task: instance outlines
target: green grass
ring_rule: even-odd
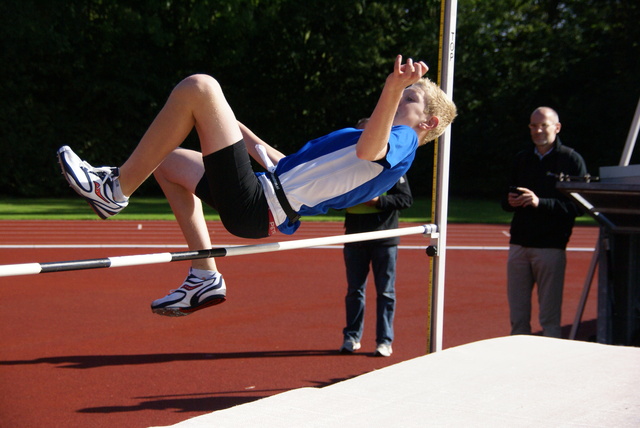
[[[5,199],[0,202],[0,220],[22,220],[26,219],[47,220],[60,220],[97,219],[97,217],[83,200],[75,198],[69,199]],[[450,198],[448,206],[448,222],[459,223],[506,224],[510,222],[511,214],[503,211],[496,200],[473,200]],[[164,198],[135,198],[129,206],[115,218],[121,220],[174,220],[173,215],[169,206]],[[431,223],[431,199],[415,199],[413,206],[401,213],[401,221]],[[339,211],[331,211],[325,215],[308,217],[304,221],[342,221],[344,214]],[[586,215],[577,219],[577,224],[586,225],[596,225],[595,221],[590,216]],[[219,216],[211,209],[205,206],[205,215],[208,220],[216,220]]]

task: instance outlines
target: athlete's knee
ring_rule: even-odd
[[[161,186],[165,183],[169,181],[167,175],[170,170],[168,166],[171,162],[171,157],[173,153],[170,153],[160,164],[153,172],[153,175],[156,180]]]
[[[185,168],[184,159],[186,150],[179,148],[177,148],[166,156],[157,168],[153,172],[154,177],[161,185],[166,182],[174,182],[176,173]]]
[[[221,87],[218,81],[210,75],[202,74],[195,74],[186,78],[179,83],[176,88],[177,91],[184,91],[191,94],[192,96],[203,95],[209,96],[214,95],[218,95],[222,93]]]

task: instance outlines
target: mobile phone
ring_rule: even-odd
[[[509,189],[509,193],[515,193],[522,196],[523,192],[517,189],[517,186],[510,186]]]

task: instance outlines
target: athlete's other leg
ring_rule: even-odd
[[[201,200],[194,195],[196,186],[204,174],[204,168],[201,154],[194,151],[179,148],[169,154],[155,172],[154,176],[161,187],[170,205],[190,250],[210,249],[212,245],[208,229],[205,220]],[[217,270],[214,258],[192,260],[192,266],[198,269]]]

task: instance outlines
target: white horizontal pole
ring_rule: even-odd
[[[295,240],[272,243],[230,247],[226,247],[226,256],[243,255],[279,251],[305,248],[336,244],[364,241],[415,234],[432,234],[437,232],[437,225],[423,225],[419,226],[353,234]]]
[[[25,275],[67,271],[115,267],[132,266],[219,257],[254,254],[287,250],[307,248],[335,244],[364,241],[416,234],[424,234],[436,238],[438,231],[436,225],[432,224],[371,232],[296,240],[262,244],[246,245],[215,248],[207,250],[157,253],[151,254],[110,257],[101,259],[93,259],[55,262],[0,265],[0,277]]]

